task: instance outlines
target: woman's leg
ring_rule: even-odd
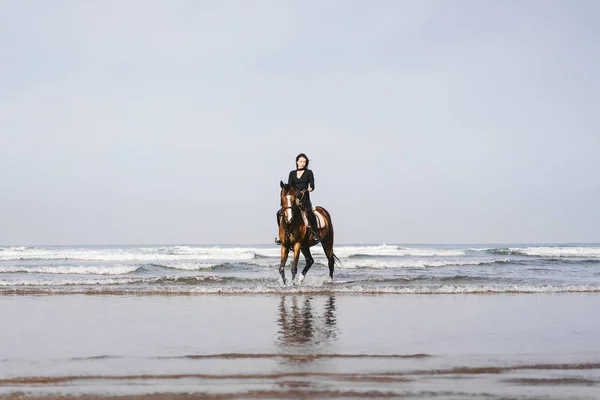
[[[308,221],[309,221],[310,227],[312,231],[315,243],[316,242],[320,241],[318,230],[318,224],[316,218],[316,214],[315,216],[314,212],[309,198],[305,203],[305,208]]]

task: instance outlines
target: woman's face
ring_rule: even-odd
[[[298,169],[302,169],[306,166],[306,162],[307,162],[306,158],[302,157],[300,157],[297,161],[297,167]]]

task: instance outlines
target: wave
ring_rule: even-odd
[[[545,247],[508,248],[502,248],[488,249],[487,251],[492,254],[501,255],[531,257],[554,258],[560,258],[564,257],[575,258],[600,258],[600,247],[551,247],[547,246]]]
[[[81,275],[123,275],[142,271],[148,269],[162,269],[180,271],[205,271],[255,269],[268,270],[278,267],[279,259],[275,260],[270,258],[258,258],[258,259],[229,262],[214,261],[168,262],[160,261],[144,264],[91,265],[4,265],[0,265],[0,274],[5,273],[70,274]],[[515,261],[508,258],[503,259],[499,258],[486,260],[435,260],[403,259],[358,259],[344,259],[338,268],[345,269],[417,269],[447,267],[472,267],[511,264],[521,265],[522,261]],[[315,256],[315,266],[327,266],[326,258]],[[300,267],[304,261],[300,260]]]
[[[108,247],[104,248],[86,247],[31,247],[20,246],[0,248],[0,261],[31,260],[62,260],[85,261],[113,261],[132,262],[136,261],[147,262],[157,261],[200,260],[248,260],[280,257],[280,246],[274,246],[270,248],[262,247],[237,247],[215,246],[210,247],[196,246],[130,247]],[[369,256],[424,257],[458,257],[466,254],[466,250],[456,249],[444,249],[394,246],[386,245],[369,245],[359,246],[339,245],[333,248],[338,257]],[[324,256],[323,250],[319,245],[310,250],[317,256]]]
[[[47,279],[42,278],[38,279],[28,279],[0,280],[0,287],[21,287],[52,286],[56,287],[67,286],[111,286],[136,285],[140,286],[157,285],[194,285],[216,283],[228,284],[237,283],[247,283],[264,282],[266,278],[258,279],[254,279],[225,276],[205,275],[201,276],[186,276],[136,277],[100,278],[59,279],[55,278]]]
[[[390,287],[401,285],[405,287],[420,282],[426,282],[433,284],[436,282],[444,283],[461,282],[468,282],[473,285],[476,284],[480,285],[487,283],[500,282],[500,280],[493,278],[464,275],[457,274],[458,275],[439,277],[420,275],[422,276],[408,277],[377,277],[366,279],[344,279],[336,281],[336,284],[349,285],[357,285],[364,284]],[[507,279],[503,279],[503,283],[507,283]]]
[[[401,260],[355,259],[343,260],[343,267],[349,269],[371,269],[406,268],[426,268],[437,267],[460,266],[479,266],[499,264],[523,264],[520,262],[505,258],[507,259],[475,260],[405,260]]]
[[[431,248],[409,247],[386,245],[378,245],[376,246],[334,246],[334,251],[338,257],[377,256],[395,256],[400,257],[404,256],[427,257],[442,257],[446,256],[455,257],[466,255],[466,251],[461,249],[443,249]]]
[[[207,271],[226,270],[230,269],[237,270],[241,270],[251,268],[273,268],[279,265],[279,263],[269,262],[260,262],[261,260],[257,262],[202,262],[204,261],[190,262],[159,263],[139,264],[90,265],[63,265],[59,264],[53,265],[4,265],[0,264],[0,274],[7,273],[46,274],[51,275],[55,274],[90,275],[123,275],[148,270],[159,269],[185,271]]]
[[[141,269],[142,267],[138,265],[123,265],[101,266],[36,266],[32,267],[20,266],[4,266],[0,265],[0,273],[27,273],[50,274],[62,274],[85,275],[122,275],[135,272]]]
[[[266,247],[191,246],[109,247],[39,247],[15,246],[13,247],[0,247],[0,261],[27,260],[70,260],[93,261],[195,261],[224,260],[234,261],[267,259],[280,257],[280,246]],[[530,256],[552,258],[572,257],[579,258],[583,257],[600,258],[600,246],[541,246],[490,248],[448,248],[384,245],[335,245],[334,250],[339,258],[380,257],[461,257],[483,252],[499,255]],[[321,246],[315,246],[311,250],[315,256],[324,256]]]
[[[106,248],[102,249],[88,248],[42,248],[16,247],[4,248],[0,255],[0,261],[33,260],[102,261],[122,261],[127,262],[144,261],[148,262],[157,261],[200,260],[251,260],[255,258],[259,249],[247,248],[207,247],[198,247],[176,246],[172,248]]]
[[[102,285],[106,286],[125,285],[151,286],[158,285],[189,285],[218,284],[222,286],[229,285],[240,285],[253,286],[262,285],[279,286],[279,277],[274,274],[270,276],[247,277],[216,275],[188,276],[164,276],[142,277],[127,276],[115,278],[81,278],[67,279],[53,278],[49,279],[43,278],[0,280],[0,287],[39,286],[95,286]],[[332,284],[338,285],[401,286],[405,286],[424,281],[432,283],[457,282],[467,281],[471,284],[480,284],[500,281],[494,278],[457,274],[449,276],[438,277],[421,275],[412,277],[405,276],[383,277],[372,277],[365,279],[338,279],[333,283],[324,275],[309,278],[310,283],[304,285],[315,286],[320,286]],[[503,283],[507,282],[504,277]]]
[[[274,294],[305,294],[324,295],[333,294],[356,295],[386,294],[393,295],[450,295],[454,294],[469,295],[492,294],[532,294],[555,293],[600,293],[600,285],[456,285],[404,286],[381,286],[349,285],[323,282],[322,284],[302,285],[303,286],[257,285],[252,287],[232,286],[225,287],[205,286],[158,286],[136,287],[100,286],[96,285],[84,286],[21,286],[3,287],[0,283],[0,294],[74,294],[127,295],[249,295]]]
[[[75,279],[40,278],[5,280],[0,280],[0,287],[21,287],[28,286],[32,287],[39,286],[53,286],[59,288],[62,286],[88,286],[86,285],[97,286],[124,285],[145,283],[145,278],[129,277],[118,277],[120,278],[115,278]]]
[[[190,263],[153,263],[148,265],[153,267],[177,270],[190,271],[209,270],[218,269],[221,267],[228,267],[232,265],[228,263],[212,262],[192,262]]]

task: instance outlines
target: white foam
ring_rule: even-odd
[[[499,259],[473,260],[455,260],[407,259],[399,260],[393,259],[389,260],[371,259],[344,259],[342,262],[344,268],[352,269],[365,268],[381,269],[406,268],[428,268],[435,267],[458,266],[473,266],[490,265],[498,263],[510,263],[510,259],[506,258],[502,259],[498,258]]]
[[[38,266],[34,267],[12,266],[0,266],[0,273],[30,273],[53,274],[65,274],[88,275],[119,275],[131,273],[136,271],[142,267],[134,265],[114,265],[112,266]]]
[[[192,263],[171,263],[161,264],[160,267],[179,270],[193,271],[205,269],[209,269],[221,264],[217,262],[209,263],[211,262],[196,262]]]
[[[358,285],[350,287],[342,286],[336,281],[332,282],[327,278],[323,278],[316,282],[305,282],[301,285],[293,286],[289,284],[285,286],[279,285],[258,286],[250,288],[237,287],[173,286],[123,287],[100,286],[94,285],[86,286],[56,287],[52,285],[31,287],[18,287],[8,288],[12,293],[16,292],[27,293],[28,291],[48,293],[57,293],[136,294],[161,294],[184,295],[195,294],[199,295],[220,294],[244,295],[263,294],[331,294],[335,293],[352,295],[353,294],[375,294],[408,295],[412,294],[427,295],[445,295],[460,294],[464,295],[493,294],[511,294],[515,293],[526,294],[553,293],[595,293],[600,292],[600,285],[541,286],[525,285],[499,286],[431,286],[409,287],[371,287]],[[0,280],[0,287],[4,286]]]
[[[351,287],[341,286],[339,282],[333,281],[325,276],[303,281],[302,285],[291,286],[288,282],[287,286],[260,286],[252,288],[237,288],[233,287],[223,288],[208,287],[182,288],[167,288],[168,292],[178,293],[181,289],[183,293],[212,294],[216,293],[239,294],[297,293],[332,293],[355,294],[482,294],[535,293],[557,293],[580,292],[600,292],[600,285],[581,285],[559,286],[549,285],[545,286],[525,285],[497,286],[478,286],[474,285],[462,286],[447,285],[439,286],[399,287],[395,286],[381,287],[375,287],[356,285]]]
[[[169,285],[173,284],[182,287],[195,283],[202,283],[204,282],[213,283],[221,281],[223,277],[212,275],[184,276],[132,276],[106,277],[74,276],[69,278],[59,277],[33,276],[30,278],[17,275],[15,278],[0,280],[0,287],[18,287],[22,286],[37,287],[44,287],[49,286],[56,287],[58,291],[63,285],[66,288],[76,286],[94,286],[105,289],[116,290],[115,287],[131,285],[139,285],[138,288],[151,287],[155,285],[161,286],[166,284]]]
[[[510,248],[509,251],[526,255],[551,258],[570,257],[583,258],[600,258],[600,247],[528,247],[526,248]]]
[[[486,286],[468,285],[464,286],[452,285],[446,285],[437,287],[434,286],[430,287],[426,286],[401,288],[396,287],[376,288],[383,293],[414,294],[491,294],[514,293],[556,293],[579,292],[600,292],[600,285],[570,285],[566,286],[550,285],[536,286],[538,285],[513,285],[491,286]]]
[[[163,261],[208,261],[212,260],[233,261],[253,260],[257,257],[280,258],[280,246],[274,246],[269,248],[259,247],[237,247],[215,246],[210,247],[194,246],[132,247],[99,248],[83,247],[64,248],[60,247],[39,248],[35,247],[18,246],[0,248],[0,261],[23,260],[61,260],[142,262]],[[448,249],[417,247],[406,247],[382,244],[384,245],[334,245],[334,251],[339,258],[361,255],[368,256],[426,257],[458,257],[463,256],[472,251],[500,250],[475,248],[471,249]],[[543,257],[579,257],[600,258],[600,247],[539,246],[537,247],[518,247],[506,249],[509,254],[516,254]],[[321,246],[315,246],[310,249],[314,256],[325,256]]]
[[[460,249],[439,249],[431,248],[409,247],[405,247],[386,245],[379,245],[375,246],[346,246],[334,247],[334,251],[338,257],[348,257],[354,255],[379,256],[417,256],[415,257],[451,256],[455,257],[465,255],[465,251]]]
[[[457,257],[465,255],[467,251],[460,249],[441,249],[412,247],[403,247],[387,245],[368,245],[362,246],[334,245],[334,253],[339,257],[346,257],[362,255],[365,256],[395,256],[436,257]],[[255,249],[256,255],[276,258],[280,256],[280,248],[278,247],[272,250],[268,249]],[[313,256],[324,256],[324,252],[321,245],[311,247],[311,252]]]
[[[143,261],[147,262],[156,261],[201,260],[250,260],[255,258],[255,248],[205,247],[172,246],[174,247],[128,248],[107,248],[103,249],[83,248],[35,248],[17,247],[5,248],[0,254],[0,261],[23,260],[68,260],[91,261]]]
[[[43,248],[19,246],[15,247],[3,248],[0,252],[0,261],[23,260],[69,260],[92,261],[115,261],[130,262],[175,261],[212,260],[235,261],[251,260],[257,257],[280,258],[280,246],[275,246],[268,248],[211,246],[213,247],[189,246],[137,247],[132,248],[126,247],[104,248],[75,247],[67,248],[57,247]],[[368,245],[360,246],[334,245],[334,251],[338,257],[347,257],[355,255],[376,256],[457,257],[465,254],[465,250],[457,249],[443,249],[393,246],[385,245]],[[321,245],[310,248],[314,256],[325,256]]]
[[[0,287],[21,286],[54,286],[58,287],[62,286],[87,285],[117,285],[143,283],[143,279],[131,277],[127,278],[121,277],[123,278],[87,279],[29,279],[7,280],[0,280]]]

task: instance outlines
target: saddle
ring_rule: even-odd
[[[313,206],[313,212],[315,215],[318,227],[316,227],[320,229],[325,227],[325,216],[315,208]],[[302,209],[302,212],[301,212],[304,223],[308,226],[309,224],[305,209]]]
[[[325,216],[320,213],[315,207],[312,208],[313,212],[315,215],[317,222],[317,228],[320,229],[325,227]],[[299,207],[300,208],[302,217],[305,224],[306,226],[310,225],[306,214],[306,210],[303,203],[302,202],[299,198],[296,198],[296,203]]]

